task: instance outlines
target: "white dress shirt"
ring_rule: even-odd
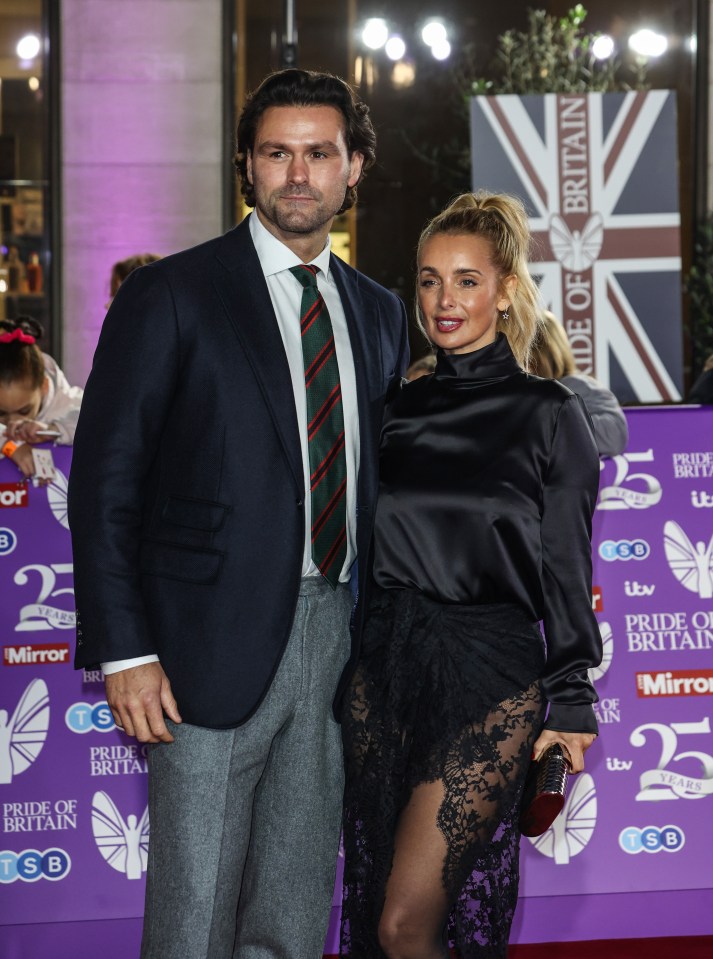
[[[302,265],[303,261],[284,244],[270,233],[255,214],[249,217],[249,229],[265,277],[287,358],[293,387],[302,454],[305,489],[304,509],[305,515],[305,540],[301,576],[321,575],[311,558],[311,519],[310,476],[307,431],[306,399],[300,325],[300,311],[303,286],[289,271],[291,267]],[[330,269],[331,242],[329,237],[325,247],[310,263],[318,267],[317,284],[327,306],[332,324],[340,376],[345,432],[345,448],[347,479],[346,505],[347,517],[347,552],[339,581],[348,582],[350,569],[356,555],[356,491],[359,462],[359,428],[355,371],[346,318],[334,277]],[[105,675],[158,660],[158,655],[151,655],[100,664]]]

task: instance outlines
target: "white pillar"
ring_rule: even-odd
[[[139,251],[166,254],[194,245],[222,231],[222,0],[61,0],[63,271],[63,365],[71,384],[84,383],[105,311],[111,264]]]

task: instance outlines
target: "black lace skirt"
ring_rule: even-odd
[[[449,937],[462,959],[506,956],[508,936],[517,898],[519,838],[517,813],[532,746],[542,726],[545,706],[539,684],[545,661],[544,645],[538,626],[513,605],[458,606],[438,604],[417,591],[376,589],[371,602],[357,670],[345,697],[342,720],[347,772],[344,828],[345,866],[341,953],[354,959],[376,959],[381,956],[377,932],[393,855],[393,839],[399,815],[417,785],[439,780],[445,791],[437,822],[447,848],[441,879],[450,909]]]

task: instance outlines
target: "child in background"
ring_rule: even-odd
[[[121,284],[127,277],[134,270],[162,259],[160,255],[152,253],[143,253],[141,254],[135,254],[113,264],[110,277],[110,299],[109,304],[113,300]]]
[[[31,448],[32,444],[45,443],[51,440],[63,445],[72,445],[83,394],[82,388],[70,386],[60,368],[50,356],[41,352],[37,344],[44,333],[39,323],[25,315],[12,320],[0,320],[0,424],[4,429],[0,437],[1,453],[12,460],[26,477],[32,476],[35,472]]]
[[[540,377],[558,380],[581,397],[592,419],[595,439],[600,457],[617,455],[623,452],[628,442],[628,424],[618,401],[614,394],[591,376],[578,372],[575,359],[563,326],[551,312],[544,311],[530,356],[529,371]]]

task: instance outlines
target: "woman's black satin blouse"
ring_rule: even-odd
[[[381,445],[381,482],[375,529],[374,579],[382,588],[412,588],[446,604],[515,603],[543,625],[548,654],[542,688],[550,705],[547,727],[562,731],[597,732],[592,704],[597,698],[586,671],[601,661],[601,638],[591,603],[591,520],[598,490],[599,460],[588,415],[580,398],[558,382],[525,374],[518,365],[503,334],[493,343],[469,354],[439,354],[434,374],[403,385],[387,402]]]

